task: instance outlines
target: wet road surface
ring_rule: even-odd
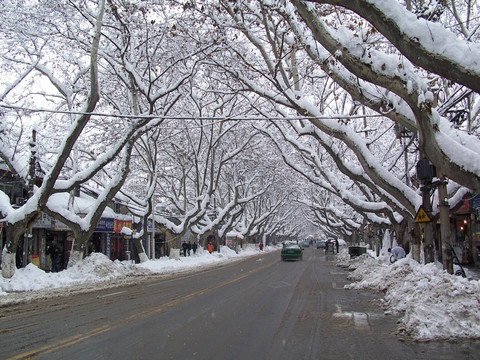
[[[305,248],[303,261],[281,262],[279,252],[273,252],[217,268],[194,273],[173,279],[148,279],[135,285],[61,298],[39,300],[26,304],[0,307],[0,359],[192,359],[270,359],[274,360],[317,359],[479,359],[480,341],[470,341],[452,343],[440,342],[418,343],[395,335],[398,317],[384,314],[377,301],[381,294],[363,290],[347,290],[342,287],[348,283],[347,272],[334,265],[334,256],[325,256],[323,250]]]

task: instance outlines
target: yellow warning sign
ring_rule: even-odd
[[[416,223],[420,223],[431,222],[431,220],[424,208],[421,205],[416,215],[415,220]]]

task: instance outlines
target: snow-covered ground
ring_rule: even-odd
[[[368,289],[379,291],[379,298],[386,314],[395,314],[400,316],[398,332],[418,340],[449,340],[465,338],[480,339],[480,284],[478,280],[470,280],[449,274],[442,270],[441,264],[422,265],[408,257],[393,264],[389,264],[389,256],[374,258],[371,253],[351,260],[345,247],[337,257],[337,265],[350,270],[348,278],[353,282],[346,288],[353,289]],[[0,305],[29,301],[44,297],[63,296],[74,293],[129,284],[151,276],[174,276],[224,264],[261,254],[259,249],[250,248],[237,254],[226,247],[222,247],[222,252],[210,254],[201,250],[194,256],[182,257],[178,260],[163,258],[140,264],[129,262],[110,261],[104,254],[94,253],[72,268],[56,273],[46,273],[30,263],[26,268],[17,270],[12,279],[5,279],[0,276]],[[264,252],[277,251],[279,248],[265,247]]]
[[[442,264],[436,263],[424,265],[418,263],[409,256],[390,265],[389,255],[381,256],[376,258],[371,255],[363,255],[355,259],[350,259],[348,254],[345,250],[337,256],[337,265],[347,268],[352,271],[347,278],[353,282],[345,287],[349,289],[371,289],[381,292],[381,302],[387,314],[391,313],[401,316],[399,324],[398,333],[410,336],[419,341],[439,340],[480,339],[480,281],[469,279],[449,274],[442,269]]]

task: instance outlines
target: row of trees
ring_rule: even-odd
[[[477,1],[454,2],[434,1],[299,1],[153,1],[85,0],[80,3],[40,1],[33,3],[11,0],[0,3],[3,88],[0,94],[0,156],[11,171],[31,188],[31,196],[21,208],[12,207],[7,195],[0,192],[1,219],[6,224],[7,240],[2,257],[2,275],[13,276],[16,247],[20,236],[33,225],[42,210],[68,224],[76,236],[70,262],[81,260],[87,240],[113,197],[121,198],[137,216],[147,219],[159,204],[180,219],[180,224],[161,219],[172,233],[181,235],[189,229],[199,236],[216,229],[221,235],[233,228],[245,236],[280,233],[295,234],[302,230],[306,221],[329,233],[349,237],[369,226],[394,230],[401,243],[422,201],[414,165],[424,156],[436,166],[439,179],[450,179],[445,195],[454,205],[469,191],[480,191],[480,143],[478,139],[480,60]],[[101,194],[87,213],[75,214],[73,208],[74,190],[89,185]],[[43,170],[41,185],[34,186],[35,171]]]

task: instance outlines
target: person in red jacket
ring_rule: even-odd
[[[214,251],[214,247],[212,243],[213,242],[209,242],[207,246],[207,249],[210,254]]]

